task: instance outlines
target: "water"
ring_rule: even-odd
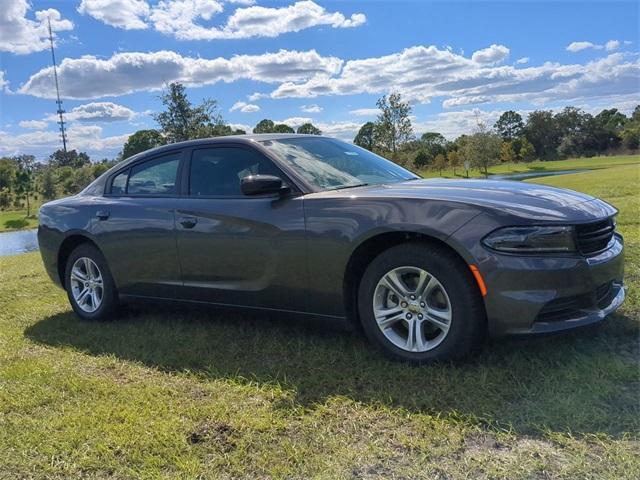
[[[0,233],[0,256],[19,254],[38,250],[37,233],[37,229],[26,230]]]
[[[488,178],[492,180],[521,180],[533,178],[551,176],[569,174],[578,173],[583,172],[588,170],[585,169],[576,169],[572,170],[543,171],[526,172],[524,173],[499,174],[491,175]]]

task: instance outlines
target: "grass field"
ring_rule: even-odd
[[[0,258],[0,478],[138,477],[199,478],[548,478],[640,479],[640,274],[639,165],[620,165],[601,170],[538,180],[599,195],[620,208],[619,227],[626,239],[629,298],[619,313],[593,328],[552,337],[492,340],[480,355],[465,363],[414,368],[384,360],[356,334],[294,320],[199,309],[184,311],[174,308],[128,309],[117,322],[97,324],[79,322],[71,313],[64,294],[47,279],[37,253]]]
[[[608,157],[601,157],[581,158],[553,161],[536,161],[528,163],[521,162],[517,163],[495,165],[489,168],[489,174],[509,174],[535,172],[545,172],[563,170],[585,169],[589,170],[607,168],[633,164],[640,165],[640,155],[624,155]],[[425,177],[434,177],[439,176],[439,172],[431,170],[423,170],[419,173]],[[442,172],[442,177],[449,178],[454,178],[453,169],[444,169]],[[484,174],[477,170],[472,170],[468,172],[470,177],[484,177]],[[465,173],[463,168],[457,168],[455,177],[462,177]]]
[[[0,232],[5,231],[18,230],[38,227],[37,210],[36,208],[30,217],[26,217],[26,211],[0,211]]]

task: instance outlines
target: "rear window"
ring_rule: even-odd
[[[118,174],[113,178],[110,192],[114,195],[171,195],[176,193],[177,174],[182,154],[179,152],[146,161],[138,164],[125,171]]]

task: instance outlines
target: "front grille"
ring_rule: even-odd
[[[589,256],[602,252],[606,249],[614,234],[615,228],[615,224],[612,217],[605,220],[587,224],[576,226],[576,236],[578,249],[581,254]]]

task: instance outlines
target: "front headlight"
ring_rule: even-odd
[[[507,227],[496,230],[484,238],[482,242],[485,246],[497,251],[512,253],[568,253],[576,251],[573,227],[567,226],[525,226],[521,227]]]

